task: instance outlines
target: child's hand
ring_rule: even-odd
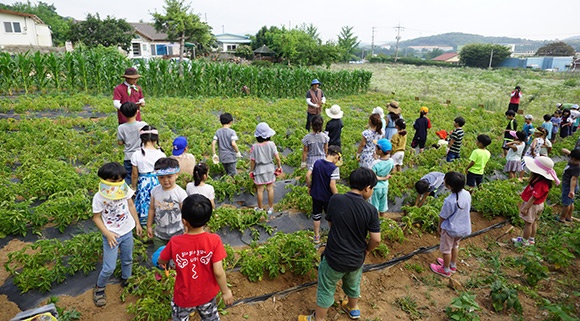
[[[111,248],[115,248],[118,244],[117,238],[119,237],[118,235],[112,232],[108,231],[105,236],[106,236],[107,240],[108,243]]]
[[[236,154],[237,159],[238,158],[242,158],[242,155],[240,151],[239,150]]]
[[[154,235],[152,227],[147,227],[147,235],[149,238],[153,238]]]
[[[568,197],[572,199],[576,198],[575,197],[575,193],[574,191],[570,191],[568,194]]]
[[[307,167],[307,163],[305,162],[301,162],[300,168],[303,169],[305,169]]]
[[[231,305],[233,302],[233,296],[232,292],[228,287],[228,290],[224,293],[222,293],[222,297],[226,305]]]
[[[136,232],[138,236],[141,236],[143,231],[142,227],[141,227],[140,223],[137,223],[136,226]]]

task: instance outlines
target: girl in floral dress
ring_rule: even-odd
[[[357,152],[357,158],[360,167],[365,167],[370,169],[375,158],[375,146],[376,142],[381,138],[382,134],[382,123],[381,118],[379,114],[371,114],[369,118],[368,128],[362,132],[362,139],[359,145]]]

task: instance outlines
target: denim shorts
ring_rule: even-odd
[[[360,298],[360,285],[362,274],[362,266],[357,270],[350,272],[338,272],[331,268],[327,263],[326,259],[323,257],[320,263],[318,270],[317,304],[317,306],[324,308],[329,308],[334,302],[334,296],[336,289],[336,285],[340,279],[342,282],[342,288],[345,294],[350,298]]]
[[[561,201],[563,206],[569,206],[573,204],[574,203],[574,199],[568,197],[568,195],[570,191],[570,186],[569,181],[568,183],[564,183],[562,184],[562,188]],[[580,186],[576,185],[575,192],[575,194],[577,194]]]

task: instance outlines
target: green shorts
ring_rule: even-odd
[[[334,302],[334,296],[336,289],[336,285],[340,279],[342,282],[342,288],[345,294],[350,298],[360,298],[360,285],[362,273],[362,266],[357,270],[350,272],[339,272],[332,269],[327,263],[325,258],[323,257],[320,263],[318,270],[317,304],[317,306],[324,308],[329,308]]]

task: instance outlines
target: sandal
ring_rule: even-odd
[[[343,311],[347,314],[350,319],[359,319],[361,314],[359,309],[358,307],[354,308],[351,309],[348,305],[348,300],[343,300],[341,303],[341,307]]]
[[[106,305],[106,298],[105,287],[99,288],[101,287],[95,287],[93,290],[93,300],[94,304],[98,307],[101,307]]]
[[[298,321],[315,321],[315,315],[314,313],[310,315],[299,315],[298,317]]]

